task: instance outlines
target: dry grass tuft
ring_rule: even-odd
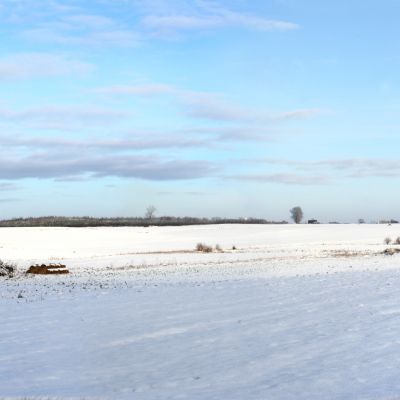
[[[330,253],[335,257],[345,257],[343,258],[353,257],[364,256],[368,254],[369,253],[364,252],[347,250],[335,250]]]

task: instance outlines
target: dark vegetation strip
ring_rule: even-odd
[[[145,218],[135,217],[102,218],[84,217],[68,217],[48,216],[44,217],[17,218],[6,220],[0,220],[0,227],[102,227],[106,226],[113,227],[137,227],[160,226],[179,226],[200,225],[223,224],[287,224],[286,220],[277,222],[263,219],[249,218],[232,219],[226,218],[205,218],[183,217],[170,217],[168,216],[149,219]]]

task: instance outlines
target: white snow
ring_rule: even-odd
[[[400,364],[400,255],[386,256],[380,253],[389,246],[383,244],[383,238],[400,236],[400,226],[372,225],[216,225],[172,228],[111,228],[77,229],[58,228],[0,229],[0,259],[18,263],[21,272],[14,279],[0,279],[0,398],[200,399],[297,399],[400,399],[400,382],[397,378]],[[23,276],[22,271],[35,262],[64,262],[71,271],[69,276]],[[208,254],[192,252],[198,242],[214,245],[219,243],[225,252]]]

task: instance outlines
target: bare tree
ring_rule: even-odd
[[[294,207],[290,210],[291,216],[291,217],[296,224],[299,224],[303,218],[303,212],[301,208],[302,207],[297,206],[295,207]]]
[[[384,243],[387,245],[388,245],[392,242],[391,238],[387,237],[384,239]]]
[[[146,208],[145,218],[149,220],[152,220],[154,218],[156,210],[156,207],[152,205],[151,205]]]

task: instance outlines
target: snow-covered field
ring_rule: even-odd
[[[79,229],[57,228],[0,228],[0,259],[17,263],[20,271],[14,279],[0,279],[0,398],[177,399],[400,399],[400,382],[397,378],[400,368],[400,255],[387,256],[380,253],[389,246],[383,244],[384,237],[400,237],[400,226],[372,225],[217,225],[168,228],[93,228]],[[72,273],[64,276],[24,276],[23,271],[36,262],[63,262]],[[221,246],[223,252],[201,253],[193,251],[198,242]]]

